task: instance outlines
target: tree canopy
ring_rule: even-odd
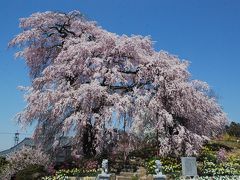
[[[224,113],[214,97],[209,96],[209,87],[207,83],[196,80],[192,80],[188,68],[188,62],[180,60],[179,58],[164,51],[155,51],[150,37],[118,35],[104,30],[94,22],[86,20],[80,12],[76,11],[67,13],[49,12],[36,13],[27,18],[20,19],[20,27],[23,31],[10,42],[10,46],[19,46],[23,49],[16,56],[24,58],[29,69],[32,82],[31,87],[27,88],[26,98],[27,106],[18,116],[20,124],[27,125],[37,121],[37,126],[35,132],[35,137],[42,145],[47,140],[57,147],[59,137],[70,133],[74,138],[78,155],[83,155],[84,133],[92,140],[92,146],[99,154],[115,139],[115,129],[122,130],[132,135],[128,137],[134,141],[134,137],[141,138],[150,133],[157,132],[159,144],[159,151],[161,155],[182,153],[189,154],[197,153],[204,140],[219,133],[224,129],[227,119]]]
[[[229,135],[237,137],[240,137],[240,123],[232,122],[231,122],[229,126],[226,126],[226,131]]]

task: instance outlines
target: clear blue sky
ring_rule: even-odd
[[[15,60],[13,55],[15,51],[7,48],[7,44],[12,37],[21,31],[18,27],[18,19],[22,17],[26,17],[35,12],[40,12],[49,10],[54,11],[62,11],[66,12],[74,10],[78,10],[85,14],[89,19],[97,21],[99,25],[111,32],[130,35],[132,34],[151,35],[152,39],[156,41],[155,48],[158,50],[162,49],[167,51],[191,62],[190,67],[190,71],[193,79],[199,79],[208,82],[219,96],[219,100],[230,120],[236,121],[240,122],[240,54],[240,0],[181,0],[131,0],[42,0],[0,0],[0,15],[1,21],[0,34],[0,138],[0,150],[7,148],[13,145],[13,134],[1,134],[3,132],[9,133],[17,131],[32,134],[32,127],[25,131],[20,130],[16,123],[12,120],[16,113],[20,111],[24,108],[23,94],[16,89],[18,85],[29,85],[28,70],[25,65],[23,60]],[[19,139],[23,139],[27,135],[21,135]]]

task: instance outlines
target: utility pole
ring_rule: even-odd
[[[19,142],[19,135],[18,130],[15,134],[14,139],[14,146],[18,144]]]

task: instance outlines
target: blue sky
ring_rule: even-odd
[[[25,104],[22,93],[17,90],[17,86],[22,85],[29,85],[28,70],[23,60],[14,60],[14,49],[8,49],[7,45],[10,39],[20,32],[18,26],[19,18],[28,16],[35,12],[50,11],[61,11],[66,12],[74,10],[78,10],[85,14],[90,20],[96,20],[100,26],[109,31],[119,34],[130,34],[150,35],[155,42],[155,50],[161,50],[162,49],[179,56],[180,58],[189,60],[191,63],[189,68],[193,79],[199,79],[208,82],[217,94],[220,102],[230,120],[240,122],[240,110],[239,106],[240,102],[240,68],[240,1],[236,0],[200,0],[164,0],[117,0],[34,0],[0,0],[0,19],[1,17],[0,40],[0,150],[13,146],[13,134],[4,134],[7,133],[13,133],[17,130],[26,134],[20,135],[20,140],[32,132],[34,128],[29,128],[25,131],[20,129],[13,120],[13,117],[24,108]]]

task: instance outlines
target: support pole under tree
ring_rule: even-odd
[[[156,143],[157,149],[156,154],[158,158],[159,156],[159,139],[158,141],[159,132],[157,128],[156,137]]]
[[[158,116],[159,118],[159,114],[157,111],[156,116],[157,125],[156,134],[156,145],[157,149],[156,154],[158,158],[160,154],[159,151],[160,145],[158,137],[159,137],[159,121],[158,123],[159,119]]]

